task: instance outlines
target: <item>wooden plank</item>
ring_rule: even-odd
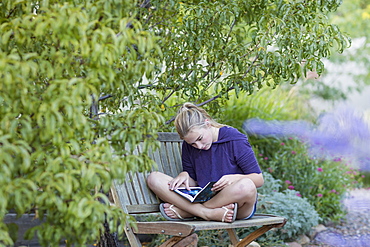
[[[151,196],[151,194],[153,194],[149,188],[147,187],[146,180],[148,173],[136,173],[137,180],[141,190],[141,194],[143,199],[143,204],[149,204],[157,202],[157,200],[155,196]],[[154,201],[153,199],[154,197]]]
[[[134,205],[126,205],[127,211],[131,214],[151,213],[153,213],[159,212],[159,202],[156,204],[152,204]]]
[[[137,195],[136,197],[135,189],[132,182],[133,182],[134,179],[132,174],[131,172],[127,175],[125,183],[125,188],[120,188],[125,191],[126,191],[129,197],[128,199],[129,203],[128,204],[130,205],[135,204],[139,204],[137,200]]]
[[[159,221],[155,222],[138,222],[137,225],[137,229],[133,231],[138,234],[161,234],[177,236],[187,236],[193,233],[194,231],[194,226],[190,224],[183,224],[183,222],[169,221]]]
[[[182,143],[180,142],[175,142],[171,144],[173,145],[174,162],[174,166],[176,167],[176,174],[178,174],[183,171],[182,166],[182,160],[181,156],[182,148]]]
[[[142,181],[142,183],[135,183],[138,187],[134,190],[130,179],[123,184],[119,184],[115,181],[114,189],[119,201],[122,203],[119,203],[127,209],[128,213],[135,214],[142,213],[146,213],[159,212],[159,201],[157,197],[151,192],[147,186],[145,181]],[[128,178],[134,178],[138,176],[144,176],[144,174],[138,175],[140,174],[135,174],[134,177],[130,174]],[[141,196],[141,198],[137,197]]]
[[[150,200],[149,194],[150,192],[146,184],[146,179],[145,174],[137,172],[131,174],[132,180],[130,184],[132,185],[135,195],[136,201],[131,203],[132,204],[141,204],[150,203],[149,198]],[[135,150],[134,154],[138,154],[141,153],[143,148],[140,144]]]
[[[162,162],[160,154],[160,151],[163,147],[163,145],[162,142],[160,148],[153,153],[150,154],[150,156],[154,161],[155,163],[156,161],[157,166],[151,170],[153,170],[163,172],[164,172],[163,169]]]
[[[131,247],[142,247],[142,245],[141,243],[138,235],[134,233],[132,228],[128,222],[126,220],[125,224],[125,228],[124,229],[126,236],[129,241]]]
[[[235,229],[234,228],[232,229],[227,229],[228,234],[231,242],[234,246],[235,245],[239,242],[239,238],[238,237]]]
[[[159,246],[160,247],[197,247],[198,245],[198,235],[195,233],[185,237],[181,237],[175,236],[169,239]]]
[[[206,230],[228,229],[241,228],[256,226],[272,225],[273,228],[275,225],[284,224],[285,222],[285,218],[276,216],[277,217],[267,216],[256,216],[252,218],[247,220],[238,220],[232,223],[227,223],[212,221],[167,221],[145,222],[137,222],[138,230],[134,233],[143,234],[163,234],[181,236],[185,236],[193,231]]]
[[[125,206],[125,205],[129,205],[131,204],[130,199],[130,197],[127,192],[125,185],[125,183],[123,184],[118,183],[118,181],[113,181],[114,186],[113,190],[116,195],[116,196],[114,199],[115,204],[119,205],[125,212],[127,210]]]
[[[281,224],[285,222],[285,218],[276,216],[277,217],[267,216],[254,216],[253,218],[246,220],[236,220],[235,222],[231,223],[225,223],[213,221],[191,221],[191,223],[195,228],[196,231],[201,230],[208,230],[223,229],[242,228],[255,226],[272,225],[277,224]]]
[[[164,142],[173,142],[177,141],[178,142],[182,142],[182,141],[179,136],[178,133],[174,132],[159,132],[158,135],[158,140]]]
[[[130,194],[130,196],[135,198],[135,201],[132,201],[131,204],[143,204],[145,203],[144,198],[144,196],[143,189],[147,188],[146,187],[146,183],[144,188],[141,187],[139,172],[133,172],[135,173],[130,173],[130,176],[131,180],[128,186],[132,186],[132,190],[134,194]],[[134,151],[134,154],[138,155],[139,154],[140,154],[142,149],[142,145],[138,145]]]
[[[170,167],[168,158],[167,153],[167,145],[166,143],[162,143],[160,151],[160,160],[163,171],[163,173],[167,174],[172,176],[171,171],[169,168]]]
[[[176,177],[178,174],[176,166],[176,163],[174,155],[174,148],[173,143],[166,143],[166,149],[161,151],[165,152],[164,153],[167,159],[167,164],[166,162],[167,168],[167,172],[165,173],[173,177]]]

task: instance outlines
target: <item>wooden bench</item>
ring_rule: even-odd
[[[125,232],[131,246],[142,246],[137,234],[164,234],[174,236],[169,240],[160,246],[196,246],[197,238],[196,231],[203,230],[225,229],[228,233],[233,246],[246,246],[251,242],[272,228],[285,226],[286,218],[277,216],[256,214],[251,219],[245,220],[237,220],[232,223],[225,223],[213,221],[166,221],[144,222],[137,222],[133,225],[126,223],[125,228]],[[125,183],[121,184],[115,182],[111,191],[114,203],[123,209],[125,213],[134,215],[140,214],[159,213],[159,205],[161,202],[149,189],[146,184],[146,176],[149,173],[134,173],[127,176]],[[160,149],[152,153],[152,157],[158,166],[156,170],[163,172],[172,176],[175,176],[182,171],[181,158],[181,145],[182,141],[179,137],[177,133],[159,133]],[[240,241],[234,229],[241,228],[252,227],[253,226],[262,226]]]

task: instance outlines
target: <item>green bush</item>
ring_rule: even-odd
[[[264,88],[252,95],[248,95],[240,92],[238,96],[234,95],[231,96],[219,113],[218,120],[222,123],[232,126],[243,132],[242,125],[245,120],[253,118],[259,118],[265,120],[295,120],[299,119],[308,121],[314,119],[312,112],[309,108],[305,96],[299,95],[296,87],[284,88],[279,86],[274,89]]]
[[[283,140],[275,139],[261,139],[256,141],[256,152],[261,168],[282,181],[282,186],[280,190],[289,189],[299,191],[299,196],[307,199],[316,209],[323,220],[339,220],[345,213],[340,201],[348,189],[358,186],[359,177],[359,173],[340,159],[331,160],[310,158],[306,146],[298,140],[294,139],[287,139]]]
[[[261,213],[272,214],[286,217],[288,220],[284,228],[274,229],[270,231],[258,238],[258,243],[263,246],[269,246],[278,244],[287,241],[291,241],[301,234],[306,234],[314,226],[318,224],[320,217],[315,209],[306,198],[299,197],[300,193],[294,190],[284,190],[283,192],[279,192],[282,188],[282,181],[273,177],[270,173],[264,172],[265,183],[262,187],[258,188],[259,198],[257,213]],[[239,236],[244,237],[257,228],[247,229],[241,229],[243,228],[237,230]]]
[[[261,188],[260,186],[257,190],[259,195],[260,194],[265,195],[280,191],[282,187],[282,181],[279,179],[274,178],[270,173],[264,171],[263,173],[264,179],[264,184]]]
[[[306,198],[299,197],[299,192],[294,190],[285,190],[282,192],[274,192],[261,197],[261,201],[259,203],[259,212],[272,214],[286,217],[288,220],[283,228],[278,228],[268,232],[258,240],[263,242],[269,239],[279,239],[283,241],[291,241],[295,239],[300,235],[309,232],[311,228],[319,223],[320,218],[314,207],[309,202]]]

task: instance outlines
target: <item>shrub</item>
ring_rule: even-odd
[[[244,121],[247,119],[256,118],[267,120],[295,120],[299,119],[306,120],[310,120],[314,119],[303,95],[298,95],[295,87],[291,87],[289,91],[285,88],[279,86],[274,89],[264,88],[252,95],[248,95],[245,93],[239,93],[238,98],[236,95],[232,95],[221,110],[218,117],[220,122],[237,128],[243,132],[242,126]]]
[[[264,185],[261,187],[257,189],[258,193],[258,194],[265,195],[280,191],[282,187],[282,181],[279,179],[274,178],[271,174],[267,172],[263,172],[264,180]]]
[[[359,173],[348,165],[341,159],[328,160],[311,158],[308,154],[306,146],[298,140],[294,139],[261,139],[257,140],[256,151],[261,168],[282,181],[282,186],[280,190],[290,189],[299,191],[301,197],[307,198],[312,205],[314,205],[317,211],[323,220],[339,220],[345,213],[340,201],[347,190],[358,186],[358,181]]]
[[[308,200],[299,196],[299,192],[294,190],[285,190],[282,192],[274,192],[261,197],[261,201],[259,203],[259,212],[272,214],[286,217],[288,220],[286,224],[283,228],[278,228],[268,232],[259,240],[262,242],[268,239],[279,239],[283,241],[290,241],[296,239],[300,235],[309,232],[312,227],[317,225],[320,219],[320,218],[314,207],[310,204]]]
[[[283,192],[279,192],[282,187],[282,181],[273,177],[270,173],[264,172],[265,183],[262,187],[258,188],[259,198],[257,213],[261,213],[272,214],[286,217],[288,220],[286,224],[283,228],[273,229],[258,238],[258,243],[263,246],[267,246],[276,245],[285,241],[290,241],[299,235],[307,233],[312,227],[318,224],[320,218],[314,207],[310,204],[308,200],[299,196],[300,192],[293,190],[284,190]],[[237,229],[238,235],[244,237],[257,228],[255,227],[248,229]]]

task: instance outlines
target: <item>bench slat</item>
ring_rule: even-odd
[[[163,234],[179,236],[183,236],[190,235],[193,231],[206,230],[226,229],[243,228],[247,227],[268,225],[277,224],[281,224],[285,222],[285,218],[283,217],[262,215],[256,214],[253,218],[246,220],[238,220],[232,223],[225,223],[213,221],[167,221],[145,222],[138,222],[138,229],[133,231],[138,234]]]
[[[132,174],[131,172],[127,174],[126,181],[122,184],[115,183],[115,192],[118,198],[126,208],[127,212],[133,214],[159,212],[159,208],[158,206],[160,202],[156,195],[146,186],[146,178],[149,174],[148,172],[142,173],[137,172]],[[171,176],[177,176],[177,174],[181,172],[181,146],[182,142],[177,133],[159,133],[159,140],[162,140],[160,146],[161,147],[154,152],[150,152],[150,157],[155,161],[156,165],[153,169],[167,174]],[[135,151],[139,153],[139,150]]]
[[[156,222],[138,222],[137,225],[137,230],[135,229],[133,230],[135,234],[163,234],[177,236],[187,236],[194,232],[195,228],[193,225],[189,224],[182,224],[182,222],[172,222],[158,221]]]
[[[167,174],[173,177],[178,176],[179,172],[177,168],[179,164],[181,168],[181,159],[180,161],[175,158],[174,153],[179,153],[179,146],[177,146],[177,143],[173,143],[169,142],[171,143],[164,143],[164,147],[161,151],[163,165],[165,170],[165,174]],[[180,157],[182,156],[178,156],[176,157]]]
[[[159,132],[158,135],[158,140],[162,142],[182,142],[182,141],[179,136],[176,132]]]

